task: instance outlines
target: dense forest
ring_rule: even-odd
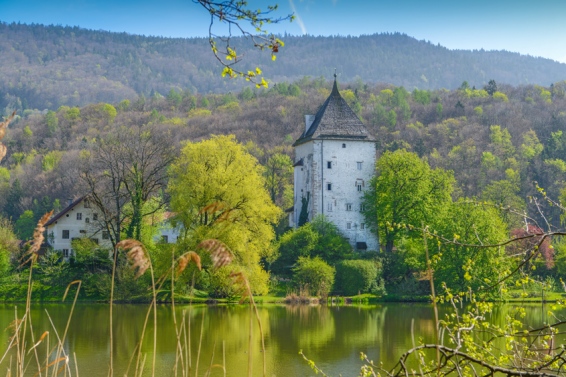
[[[176,39],[87,30],[76,27],[10,24],[0,22],[0,111],[6,116],[10,110],[43,109],[55,110],[61,106],[84,106],[90,103],[103,102],[113,103],[125,99],[134,100],[139,94],[149,97],[155,93],[165,95],[172,89],[204,94],[237,92],[246,85],[242,80],[230,80],[220,77],[221,67],[211,54],[208,40],[204,38]],[[491,79],[503,84],[516,85],[536,84],[546,86],[566,78],[566,64],[505,51],[476,51],[452,50],[397,33],[349,37],[281,36],[286,46],[281,48],[276,62],[272,62],[269,55],[255,50],[247,40],[240,38],[233,39],[234,47],[245,57],[241,67],[244,71],[248,65],[259,66],[272,83],[293,82],[306,76],[330,78],[336,67],[342,82],[362,81],[368,84],[386,83],[411,89],[437,90],[441,88],[456,89],[464,79],[479,89]]]
[[[493,81],[483,89],[473,89],[464,81],[459,89],[430,91],[414,89],[411,93],[402,87],[366,84],[359,82],[342,86],[341,93],[376,137],[378,153],[403,149],[414,152],[428,160],[431,166],[453,171],[457,182],[455,196],[489,198],[525,210],[530,195],[536,193],[535,181],[546,190],[553,199],[559,199],[564,183],[563,175],[566,171],[566,112],[566,81],[558,82],[549,87],[532,85],[515,87],[500,85]],[[0,168],[0,207],[4,216],[16,221],[25,210],[34,210],[38,217],[51,203],[79,196],[85,192],[79,171],[83,150],[88,150],[109,134],[119,134],[123,128],[151,127],[167,138],[169,144],[179,148],[184,140],[198,141],[214,135],[234,134],[264,166],[275,152],[293,157],[292,144],[303,130],[304,114],[314,114],[330,92],[330,83],[320,79],[305,78],[292,84],[280,83],[267,90],[246,88],[238,93],[197,95],[189,91],[171,91],[165,96],[155,93],[152,97],[109,103],[90,104],[81,108],[64,106],[55,111],[24,110],[10,125],[3,143],[9,148]],[[559,211],[545,213],[551,223],[560,224]],[[291,204],[279,192],[281,196],[275,202],[282,207]],[[292,178],[287,176],[285,184],[290,185]]]

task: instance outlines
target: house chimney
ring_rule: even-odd
[[[315,115],[305,115],[305,132],[307,132],[314,121],[315,119]]]

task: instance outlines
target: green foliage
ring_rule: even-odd
[[[36,225],[36,223],[33,211],[27,209],[18,219],[15,224],[15,230],[19,238],[23,240],[27,240],[31,239],[34,230]]]
[[[343,295],[351,296],[361,293],[376,293],[380,292],[381,264],[375,261],[365,260],[346,260],[336,264],[336,279],[334,287],[334,291]]]
[[[521,155],[525,160],[529,161],[540,155],[543,150],[543,145],[540,143],[535,131],[534,130],[530,130],[523,135],[523,144],[521,144],[520,151]]]
[[[58,128],[58,118],[56,113],[52,111],[48,111],[46,115],[45,116],[45,121],[50,135],[54,135],[56,132]]]
[[[250,280],[259,282],[252,289],[262,293],[267,285],[268,275],[259,268],[260,259],[269,257],[272,252],[270,245],[274,237],[273,225],[278,221],[281,211],[272,202],[264,186],[262,168],[254,157],[248,153],[245,147],[237,142],[233,136],[218,136],[196,143],[186,143],[177,161],[172,164],[168,190],[171,196],[171,207],[187,231],[187,238],[183,241],[189,251],[203,240],[212,238],[222,241],[234,252],[236,265],[242,267]],[[203,211],[205,206],[218,205],[212,209]]]
[[[292,268],[300,257],[307,257],[311,256],[314,249],[320,238],[319,234],[312,229],[308,224],[287,232],[279,239],[277,246],[278,253],[277,258],[271,266],[271,271],[277,275],[291,277]]]
[[[491,79],[485,87],[484,85],[484,90],[491,96],[493,96],[496,91],[497,93],[497,85],[495,81],[496,80]]]
[[[310,257],[300,257],[297,262],[297,264],[293,269],[293,282],[298,289],[307,289],[311,294],[322,297],[326,297],[331,292],[335,278],[335,269],[322,260],[320,257],[308,258]]]
[[[417,154],[401,150],[393,152],[385,152],[377,162],[377,173],[364,197],[366,222],[378,230],[380,240],[384,244],[388,252],[392,251],[395,241],[405,234],[407,225],[418,227],[424,224],[436,224],[450,202],[454,181],[452,173],[439,168],[432,170],[427,162],[420,159]]]
[[[308,223],[309,213],[308,209],[309,207],[309,203],[310,197],[308,194],[307,197],[301,197],[301,209],[299,215],[298,226],[301,227],[306,224]]]
[[[308,225],[312,227],[313,231],[319,235],[318,241],[312,251],[312,256],[317,256],[321,258],[332,265],[352,255],[352,248],[346,239],[339,231],[336,225],[324,217],[324,215],[317,215]]]
[[[44,155],[43,159],[42,160],[42,167],[43,171],[47,172],[51,171],[57,167],[63,156],[63,152],[59,151],[51,151]]]
[[[493,206],[477,204],[468,200],[461,199],[449,206],[444,218],[435,230],[447,239],[453,239],[453,242],[438,242],[438,244],[430,243],[435,281],[438,287],[444,282],[449,289],[459,292],[464,292],[471,288],[475,293],[482,289],[497,285],[499,279],[507,274],[511,267],[504,257],[504,247],[486,247],[490,245],[496,245],[508,239],[507,226]]]
[[[509,101],[507,95],[504,93],[497,91],[493,93],[492,97],[496,100],[502,102],[507,102]]]
[[[0,217],[0,277],[5,277],[7,272],[10,270],[10,263],[13,257],[15,257],[18,251],[18,241],[16,236],[14,233],[12,225],[9,220],[4,218]]]
[[[300,257],[319,257],[326,262],[332,265],[352,255],[352,249],[349,243],[340,233],[335,225],[326,219],[322,214],[313,219],[313,221],[298,228],[289,231],[282,236],[277,244],[277,256],[271,266],[271,271],[280,276],[290,276],[292,268]]]
[[[423,105],[427,105],[431,102],[430,92],[426,90],[420,90],[415,88],[412,93],[413,99],[414,101]]]

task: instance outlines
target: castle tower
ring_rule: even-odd
[[[305,115],[305,131],[293,145],[295,149],[294,182],[294,202],[292,222],[296,228],[301,220],[301,211],[310,221],[317,215],[322,214],[330,221],[334,223],[356,250],[378,250],[379,245],[376,237],[366,225],[362,211],[362,199],[374,174],[376,157],[375,139],[369,134],[365,126],[339,93],[335,76],[334,84],[331,94],[315,115]]]

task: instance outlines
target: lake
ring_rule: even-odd
[[[420,337],[431,343],[434,338],[433,309],[429,304],[386,303],[374,305],[327,306],[310,306],[258,305],[258,311],[264,333],[267,376],[309,376],[315,374],[299,354],[300,349],[328,375],[358,376],[361,365],[360,352],[366,353],[370,359],[391,367],[403,352],[412,347],[413,339],[418,342]],[[228,376],[247,376],[250,329],[250,311],[247,305],[176,305],[175,312],[177,323],[190,323],[190,333],[184,334],[191,349],[191,365],[195,370],[200,343],[199,376],[204,374],[212,364],[223,364],[224,357]],[[71,370],[75,376],[74,353],[80,376],[108,376],[110,344],[109,339],[109,306],[104,304],[77,304],[63,348],[71,355]],[[148,306],[119,304],[114,306],[114,376],[121,376],[125,374],[141,334]],[[172,305],[159,305],[157,315],[158,326],[156,369],[156,376],[173,376],[177,348]],[[59,335],[63,335],[71,307],[65,304],[34,304],[31,311],[33,328],[36,340],[46,331],[50,332],[52,347],[55,334],[50,322],[50,317]],[[252,315],[253,376],[262,376],[263,355],[256,317]],[[151,315],[142,350],[146,355],[144,376],[150,376],[153,345],[153,317]],[[528,323],[542,323],[549,306],[526,305]],[[3,330],[15,319],[15,304],[0,304],[0,324]],[[513,305],[498,305],[490,319],[499,323],[513,309]],[[10,331],[0,331],[0,342],[4,355],[10,336]],[[0,365],[0,375],[4,375],[10,364],[9,355]],[[213,367],[211,376],[223,376],[222,368]],[[37,348],[40,355],[46,355],[46,349],[43,345]],[[34,375],[33,361],[25,375]],[[23,313],[24,305],[17,305],[18,313]],[[31,352],[27,357],[28,361],[33,359]],[[132,366],[128,375],[134,375]],[[176,363],[181,368],[182,361]]]

